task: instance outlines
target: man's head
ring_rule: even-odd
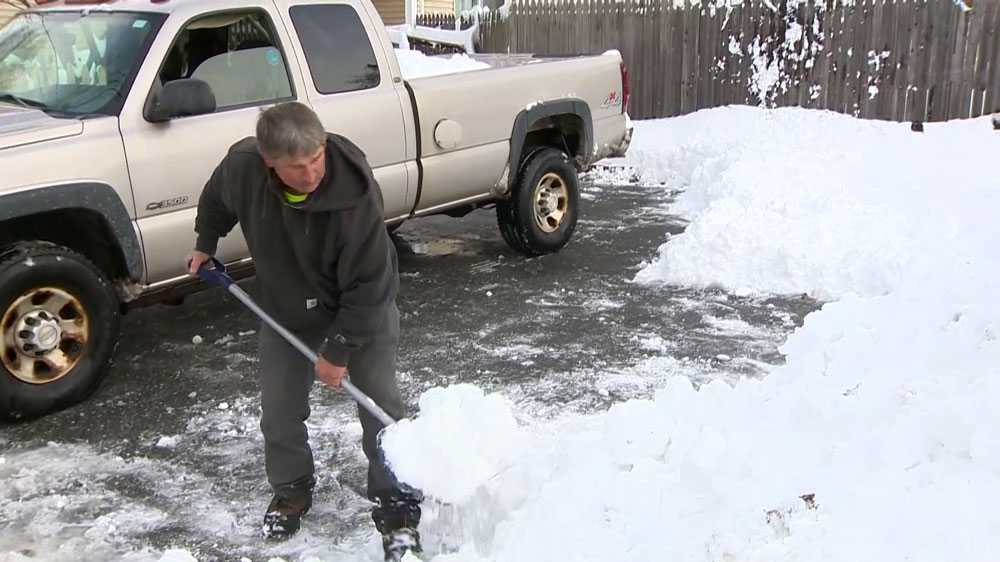
[[[259,150],[267,166],[272,168],[286,186],[301,193],[310,193],[318,187],[326,173],[325,145],[326,141],[326,133],[318,117],[309,107],[297,102],[289,102],[272,107],[262,112],[257,120],[256,133]]]

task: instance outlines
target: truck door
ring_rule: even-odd
[[[232,9],[168,22],[157,41],[168,42],[161,48],[154,47],[150,53],[167,53],[158,60],[147,60],[121,116],[121,127],[134,194],[139,227],[144,244],[148,283],[154,284],[185,275],[184,259],[195,243],[194,221],[199,197],[205,184],[232,144],[254,134],[256,119],[262,107],[297,99],[298,85],[290,68],[293,63],[280,39],[273,2],[242,0]],[[151,92],[167,82],[184,78],[200,79],[208,84],[216,97],[217,107],[214,113],[179,118],[163,123],[151,123],[143,116],[143,107]],[[238,226],[220,242],[218,256],[226,262],[247,257],[248,249]]]
[[[365,154],[383,193],[386,217],[390,219],[406,215],[412,206],[415,195],[407,186],[416,179],[414,158],[407,158],[408,149],[415,155],[415,134],[412,127],[409,106],[404,109],[401,103],[402,83],[394,79],[390,65],[370,15],[351,2],[298,0],[291,2],[287,13],[281,13],[290,32],[292,47],[302,65],[305,85],[304,94],[329,131],[343,135],[359,146]]]

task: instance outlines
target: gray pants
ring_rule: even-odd
[[[292,495],[311,490],[314,482],[314,462],[305,421],[310,416],[309,396],[315,380],[314,366],[276,332],[262,324],[259,338],[262,416],[261,425],[265,443],[265,465],[267,477],[275,493]],[[397,420],[405,416],[405,407],[398,388],[395,374],[399,335],[399,311],[394,304],[390,309],[376,339],[366,347],[352,354],[348,367],[348,374],[352,383],[369,396],[391,416]],[[368,495],[371,500],[395,493],[395,482],[378,452],[377,435],[382,426],[376,418],[359,406],[358,411],[363,430],[362,445],[368,460]],[[301,333],[296,335],[312,348],[317,350],[324,337],[325,333]],[[350,397],[344,392],[345,400]]]

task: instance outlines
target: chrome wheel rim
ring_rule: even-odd
[[[30,384],[47,384],[65,377],[77,364],[84,354],[89,338],[89,318],[80,300],[65,290],[51,287],[29,289],[10,304],[0,319],[2,334],[0,341],[0,357],[5,368],[17,379]]]
[[[540,179],[534,190],[533,204],[535,223],[544,233],[553,233],[559,229],[568,212],[569,194],[565,181],[556,173],[547,173]]]

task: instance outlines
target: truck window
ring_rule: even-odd
[[[291,7],[290,14],[293,24],[302,46],[317,91],[323,94],[333,94],[373,88],[380,84],[380,72],[369,38],[359,17],[353,7],[345,5],[303,5]]]
[[[160,84],[183,78],[200,79],[208,84],[216,97],[217,111],[290,99],[292,95],[291,84],[284,58],[271,22],[265,13],[256,10],[249,12],[231,12],[212,15],[193,20],[182,29],[167,56],[159,74]]]
[[[60,116],[118,115],[138,69],[165,16],[158,14],[95,11],[89,12],[80,11],[23,13],[5,26],[0,25],[0,96],[13,96],[17,103],[26,104]]]

